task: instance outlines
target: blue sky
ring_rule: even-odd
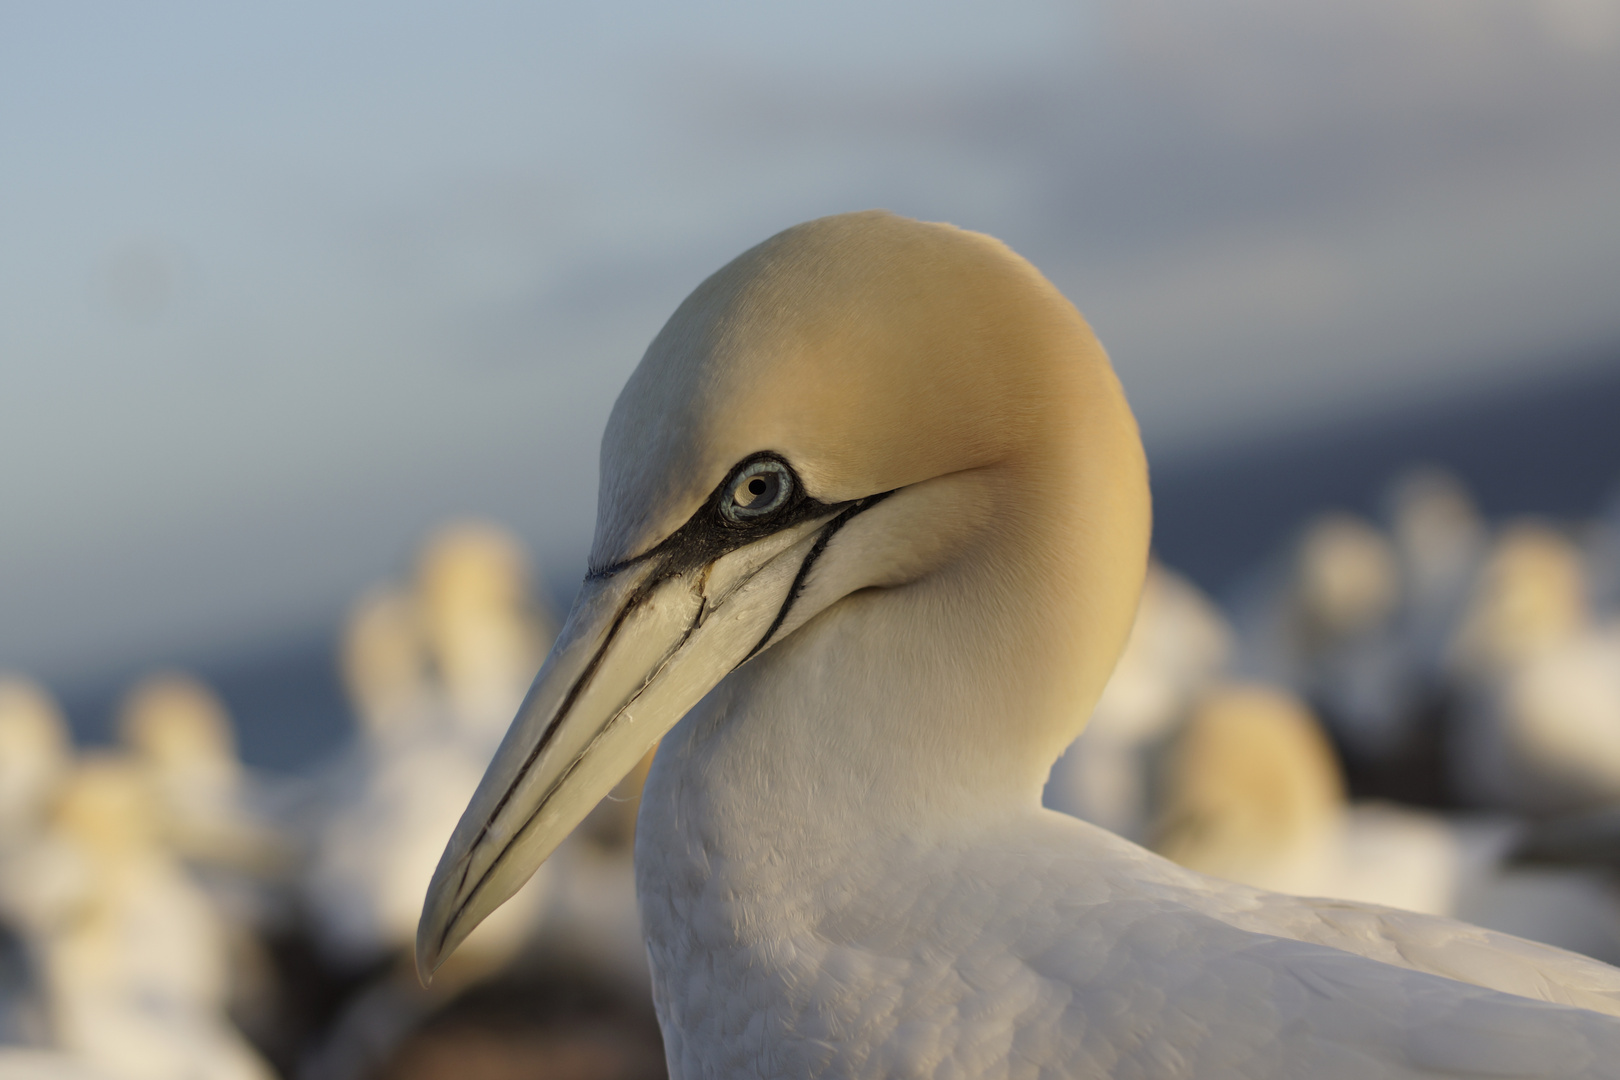
[[[1611,0],[1128,0],[1099,3],[879,3],[856,4],[0,4],[0,516],[0,662],[56,677],[105,663],[240,647],[330,623],[365,582],[402,568],[423,531],[447,513],[488,513],[518,526],[553,572],[577,569],[593,518],[597,436],[614,394],[658,325],[690,287],[731,255],[785,225],[824,213],[875,206],[994,232],[1035,261],[1086,311],[1116,359],[1156,457],[1193,453],[1222,441],[1505,379],[1620,336],[1620,7]]]

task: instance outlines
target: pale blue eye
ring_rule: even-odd
[[[778,461],[767,459],[750,463],[734,477],[721,504],[722,513],[730,522],[743,523],[762,518],[786,504],[792,494],[793,478],[787,467]]]

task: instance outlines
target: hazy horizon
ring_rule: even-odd
[[[730,4],[539,7],[512,3],[223,9],[204,4],[13,6],[0,16],[0,116],[10,152],[0,159],[0,343],[8,390],[0,399],[6,529],[0,532],[0,664],[55,676],[123,658],[245,645],[330,618],[368,581],[402,570],[427,527],[451,513],[488,513],[512,523],[551,568],[578,560],[593,520],[597,437],[613,395],[663,318],[696,282],[742,248],[808,216],[873,206],[995,233],[1029,258],[1082,308],[1115,358],[1156,459],[1195,456],[1242,439],[1516,382],[1620,337],[1620,8],[1603,0],[1283,3],[1279,0],[1118,0],[1089,4],[838,3],[801,11]]]

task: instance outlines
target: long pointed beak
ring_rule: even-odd
[[[588,578],[558,639],[449,842],[430,884],[418,930],[416,953],[419,974],[425,982],[467,935],[525,882],[591,809],[693,705],[775,633],[811,560],[826,518],[805,522],[701,566],[678,571],[654,560],[630,565],[608,576]]]

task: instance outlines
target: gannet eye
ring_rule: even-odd
[[[720,502],[721,513],[728,521],[739,524],[753,523],[771,514],[789,503],[794,490],[794,476],[785,464],[771,459],[762,459],[747,464],[734,475]]]

